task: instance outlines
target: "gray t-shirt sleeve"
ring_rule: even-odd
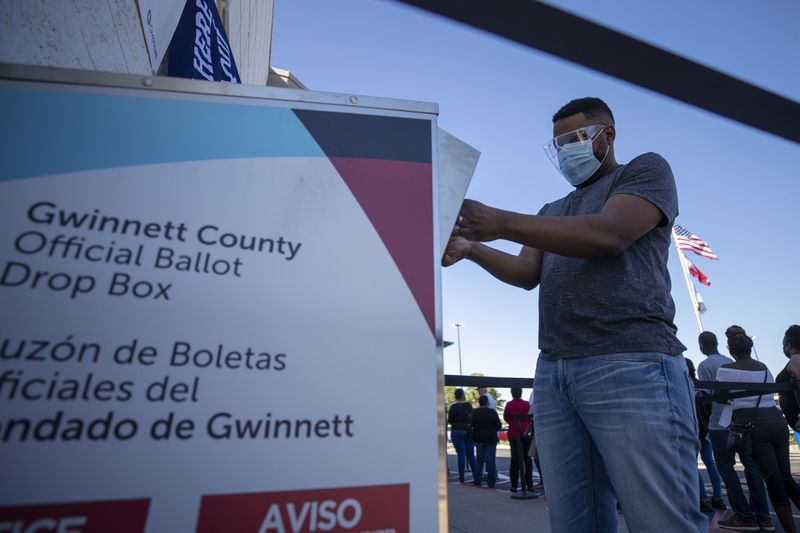
[[[620,175],[611,192],[612,196],[616,194],[627,194],[639,197],[648,201],[658,208],[663,214],[661,226],[670,226],[678,215],[678,204],[677,191],[672,171],[666,160],[658,154],[650,152],[640,155],[627,164]]]
[[[700,381],[714,381],[716,376],[711,367],[711,365],[701,363],[698,367],[697,371],[698,377]]]
[[[541,216],[545,215],[550,204],[548,203],[547,203],[538,211],[537,216]]]

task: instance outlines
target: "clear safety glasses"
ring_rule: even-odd
[[[605,129],[606,125],[600,124],[593,124],[556,136],[545,144],[543,148],[548,157],[558,170],[558,153],[570,147],[581,144],[590,143]]]

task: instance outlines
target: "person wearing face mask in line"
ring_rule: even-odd
[[[784,368],[775,379],[776,383],[789,383],[793,379],[800,379],[800,325],[795,324],[790,326],[786,331],[783,340],[782,346],[784,354],[789,360]],[[798,429],[798,421],[800,418],[800,406],[797,395],[792,392],[781,392],[779,395],[779,404],[788,424],[796,433]]]
[[[791,359],[785,369],[776,378],[776,382],[790,382],[791,378],[800,379],[800,325],[792,325],[786,332],[783,343],[784,354]],[[786,409],[794,412],[792,417],[784,411],[787,421],[792,428],[796,444],[800,448],[800,428],[797,423],[798,419],[798,412],[800,409],[800,396],[793,393],[782,393],[780,402],[781,410]]]
[[[581,98],[567,103],[553,117],[553,138],[544,146],[548,158],[574,189],[566,196],[547,204],[535,215],[514,213],[465,199],[441,264],[449,266],[465,258],[476,263],[501,281],[528,290],[539,287],[539,355],[534,380],[537,444],[547,488],[551,527],[553,532],[617,531],[617,499],[631,531],[706,532],[709,521],[700,511],[696,459],[699,447],[693,389],[682,354],[686,348],[677,338],[667,262],[673,224],[678,212],[677,192],[672,172],[664,158],[654,153],[645,153],[622,165],[615,160],[616,125],[610,107],[598,98]],[[518,255],[509,254],[482,243],[502,239],[523,245]]]
[[[792,325],[786,331],[783,342],[783,349],[784,353],[790,360],[783,371],[776,378],[776,382],[790,382],[792,377],[796,379],[800,379],[800,325]],[[793,393],[782,393],[780,397],[780,405],[794,434],[796,443],[800,448],[800,427],[798,427],[798,413],[800,410],[800,396]]]

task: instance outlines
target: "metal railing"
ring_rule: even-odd
[[[793,392],[800,400],[800,380],[793,379],[787,383],[726,382],[718,381],[695,381],[696,389],[708,389],[714,391],[714,395],[707,397],[709,401],[722,401],[761,394],[788,392]],[[517,387],[527,389],[533,388],[534,378],[526,378],[482,376],[445,375],[445,385],[449,386],[485,388],[510,388]]]
[[[479,388],[483,387],[508,388],[516,387],[529,389],[533,387],[533,378],[494,377],[488,376],[445,375],[445,386],[471,387],[475,387]]]

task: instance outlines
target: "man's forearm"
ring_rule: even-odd
[[[523,245],[548,251],[563,256],[579,258],[594,258],[615,256],[623,252],[627,245],[621,236],[615,233],[600,214],[557,217],[527,215],[505,211],[502,216],[505,230],[503,238]]]
[[[599,213],[568,216],[548,216],[526,215],[489,207],[473,200],[466,200],[462,206],[459,224],[453,234],[472,241],[485,242],[500,239],[508,240],[519,243],[529,248],[574,258],[594,258],[611,257],[621,254],[631,245],[665,220],[666,216],[659,208],[647,200],[634,195],[620,193],[610,196]]]
[[[525,257],[512,255],[477,242],[472,245],[468,258],[483,268],[492,275],[503,282],[528,290],[535,288],[539,283],[540,272],[538,267],[533,260]]]

